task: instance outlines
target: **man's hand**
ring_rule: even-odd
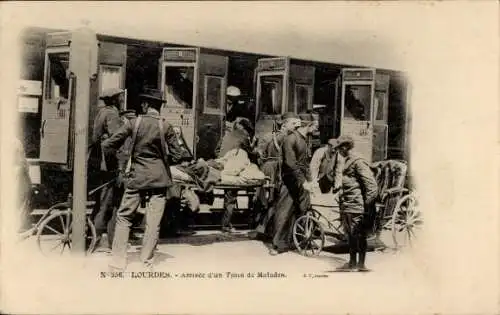
[[[313,187],[313,183],[311,182],[306,181],[306,182],[303,183],[303,188],[308,191],[311,192]]]

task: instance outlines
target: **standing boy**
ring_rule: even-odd
[[[348,237],[349,252],[350,258],[347,263],[337,269],[339,271],[369,271],[365,265],[365,261],[367,249],[367,231],[371,225],[369,221],[370,211],[374,211],[374,203],[378,193],[378,188],[373,174],[367,162],[353,153],[354,141],[350,136],[340,136],[337,141],[334,147],[345,160],[342,173],[342,181],[339,199],[340,213],[343,227]]]

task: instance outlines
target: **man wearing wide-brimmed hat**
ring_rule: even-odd
[[[179,193],[176,189],[170,171],[170,160],[174,163],[181,161],[182,156],[173,127],[160,116],[161,107],[164,102],[161,91],[155,90],[148,90],[140,95],[141,101],[140,107],[144,114],[126,123],[114,134],[101,145],[107,154],[116,152],[128,137],[132,137],[130,166],[127,171],[125,182],[125,192],[120,206],[117,212],[116,226],[112,248],[112,260],[109,265],[114,269],[124,269],[127,264],[127,246],[132,220],[140,205],[146,209],[145,214],[146,225],[140,257],[141,262],[147,266],[152,265],[161,222],[167,201],[179,198]]]
[[[368,163],[362,158],[355,155],[352,150],[355,144],[354,139],[348,135],[344,135],[335,140],[333,147],[345,159],[342,168],[342,182],[340,186],[339,207],[343,227],[348,237],[349,252],[350,256],[349,262],[338,268],[339,271],[368,271],[365,265],[365,261],[367,249],[367,233],[373,224],[370,220],[374,207],[374,203],[378,193],[378,187],[372,171]]]
[[[101,189],[99,199],[96,204],[95,211],[94,222],[96,229],[98,240],[96,251],[109,251],[110,246],[107,233],[107,226],[112,216],[113,202],[116,187],[114,181],[118,174],[118,160],[115,154],[106,156],[102,155],[101,143],[115,133],[122,124],[120,117],[119,110],[123,102],[123,98],[124,90],[116,88],[104,90],[100,97],[104,102],[105,106],[100,109],[95,118],[92,131],[92,144],[90,150],[89,169],[96,178],[98,186],[110,183]]]

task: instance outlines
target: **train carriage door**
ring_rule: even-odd
[[[72,37],[70,32],[47,34],[45,57],[45,63],[43,89],[42,120],[40,130],[40,160],[41,162],[65,165],[70,161],[70,134],[71,112],[71,104],[74,97],[74,93],[73,89],[75,81],[71,76],[70,65],[70,49],[69,44]]]
[[[182,131],[182,135],[188,148],[195,157],[196,155],[196,141],[196,107],[198,96],[198,85],[197,64],[199,49],[195,48],[176,48],[171,47],[163,49],[162,56],[160,62],[160,88],[166,101],[161,110],[161,115],[171,124]]]
[[[290,66],[290,86],[289,90],[290,96],[289,95],[290,104],[293,104],[293,108],[289,108],[288,111],[293,111],[298,114],[302,114],[313,109],[314,87],[315,69],[313,66],[297,65],[292,63]]]
[[[256,84],[256,112],[255,131],[257,137],[273,131],[275,119],[281,115],[288,111],[289,83],[290,60],[286,57],[278,57],[276,58],[262,58],[258,60],[255,78]]]
[[[374,121],[373,126],[373,160],[378,161],[387,159],[388,152],[388,123],[389,89],[390,75],[382,74],[377,73],[376,75],[375,86],[373,110],[374,112],[373,117]]]
[[[215,154],[216,148],[223,134],[224,127],[223,120],[226,110],[226,93],[229,59],[228,57],[205,52],[201,50],[197,63],[198,67],[197,75],[199,84],[198,86],[197,113],[197,132],[196,157],[206,159],[215,158]]]
[[[370,163],[373,158],[373,109],[375,86],[375,69],[342,69],[341,116],[341,135],[349,135],[353,137],[356,142],[355,150]]]

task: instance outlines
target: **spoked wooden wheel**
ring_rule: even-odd
[[[417,233],[420,229],[423,222],[421,213],[418,209],[418,205],[416,197],[412,193],[399,199],[395,207],[391,222],[391,226],[393,245],[394,249],[397,249],[412,245],[412,240],[415,239]]]
[[[47,256],[54,255],[64,255],[66,248],[70,251],[71,245],[72,215],[70,209],[54,210],[40,225],[37,232],[37,240],[38,246],[42,254]],[[95,228],[89,217],[86,218],[85,239],[87,254],[92,253],[96,243],[97,237]]]
[[[325,241],[325,235],[324,230],[320,222],[309,213],[307,213],[297,219],[293,227],[293,237],[294,243],[299,253],[306,256],[310,256],[319,255],[324,245]]]

